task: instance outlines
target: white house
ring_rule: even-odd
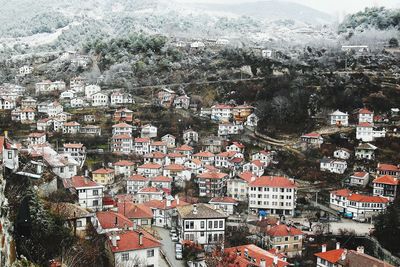
[[[119,123],[112,126],[112,134],[115,135],[125,135],[132,136],[133,126],[128,124],[124,122],[120,123]]]
[[[68,90],[63,92],[60,94],[60,99],[72,99],[76,97],[76,92],[72,90]]]
[[[148,125],[144,125],[141,130],[141,137],[144,138],[153,138],[157,137],[157,131],[158,131],[157,127],[154,126],[150,124],[146,124]]]
[[[345,211],[347,207],[347,198],[353,193],[348,189],[338,189],[340,190],[331,191],[330,194],[330,208],[334,209],[341,212],[345,212]]]
[[[150,153],[155,152],[160,152],[166,154],[167,152],[167,143],[160,141],[155,141],[151,143],[150,142],[149,151]]]
[[[123,267],[140,266],[148,266],[159,267],[161,262],[160,253],[161,243],[155,238],[145,231],[133,230],[129,230],[127,231],[115,232],[107,234],[108,240],[107,244],[113,256],[113,266]]]
[[[285,178],[287,177],[271,176],[262,176],[249,183],[249,209],[257,212],[262,211],[271,214],[279,214],[293,216],[296,205],[297,193],[297,187],[293,179]]]
[[[0,110],[11,110],[15,108],[16,106],[16,101],[10,98],[5,97],[1,96],[0,99]]]
[[[377,196],[372,196],[357,194],[352,194],[347,198],[348,204],[346,210],[347,213],[352,214],[352,219],[358,221],[364,222],[368,222],[372,220],[375,216],[385,211],[389,203],[388,199],[383,197]]]
[[[134,102],[132,95],[128,93],[127,93],[116,92],[112,93],[110,98],[111,100],[111,105],[115,106],[129,104],[135,103]]]
[[[15,108],[11,113],[11,120],[13,121],[17,121],[23,123],[31,123],[35,122],[35,110],[31,108],[19,109],[21,108]]]
[[[336,150],[335,150],[333,154],[334,157],[340,159],[346,160],[350,158],[351,154],[351,151],[345,148],[340,148]]]
[[[199,140],[199,136],[198,132],[197,132],[192,129],[189,129],[183,132],[183,139],[184,143],[190,145],[193,141],[193,143],[197,143]]]
[[[361,143],[355,150],[355,155],[357,159],[361,159],[374,160],[375,158],[375,151],[377,148],[377,147],[369,143]]]
[[[95,107],[105,107],[109,105],[109,99],[108,95],[104,93],[99,92],[91,95],[92,102],[92,106]]]
[[[148,187],[149,183],[149,179],[143,176],[143,175],[136,174],[129,177],[128,178],[126,183],[127,185],[127,193],[130,194],[136,194],[139,190],[143,188]]]
[[[256,176],[259,177],[263,175],[264,173],[264,163],[259,160],[254,160],[250,162],[243,165],[243,172],[250,172]]]
[[[253,113],[248,116],[247,116],[246,120],[245,125],[251,127],[256,128],[258,125],[259,120],[260,120],[258,116],[254,113]]]
[[[46,133],[44,132],[33,132],[28,135],[28,141],[30,145],[35,145],[42,144],[46,143]]]
[[[100,92],[101,90],[100,86],[96,85],[87,85],[84,90],[85,92],[85,97],[88,99],[92,99],[92,95],[94,95],[96,93]]]
[[[25,65],[19,68],[19,74],[22,76],[28,75],[32,73],[33,71],[33,67],[26,65]]]
[[[111,149],[113,153],[117,153],[128,154],[132,152],[133,148],[133,141],[131,136],[126,134],[118,134],[113,136],[111,140]]]
[[[71,122],[67,122],[63,123],[62,129],[64,134],[76,134],[80,133],[80,127],[81,125],[77,122],[73,121]]]
[[[398,196],[399,192],[400,184],[400,180],[396,177],[389,175],[382,175],[384,176],[380,176],[373,180],[373,195],[375,196],[379,196],[387,198],[391,202]]]
[[[145,163],[145,164],[138,166],[137,170],[138,174],[140,174],[147,177],[155,177],[162,174],[162,166],[158,164],[152,163]]]
[[[327,171],[332,173],[343,174],[347,168],[347,162],[342,160],[337,160],[329,158],[323,158],[320,162],[320,170],[323,171]]]
[[[175,108],[180,109],[189,109],[190,105],[190,97],[186,96],[188,95],[182,95],[184,96],[179,96],[174,99],[174,103],[173,104]]]
[[[245,145],[239,142],[235,142],[234,140],[234,142],[226,147],[226,151],[232,151],[242,153],[244,153],[245,147]]]
[[[243,172],[230,179],[228,179],[227,184],[227,195],[237,200],[242,201],[247,201],[248,199],[248,191],[249,183],[253,181],[257,178],[253,173],[249,172]]]
[[[149,153],[150,141],[150,139],[148,138],[135,138],[134,141],[134,147],[133,149],[135,154],[141,155],[145,155],[145,154]]]
[[[175,147],[175,143],[176,137],[170,134],[167,134],[162,137],[161,136],[161,141],[166,144],[167,148],[173,148]]]
[[[360,114],[358,116],[359,124],[364,123],[368,123],[373,124],[373,120],[374,112],[371,111],[367,109],[363,108],[364,109],[360,109],[358,113]]]
[[[336,111],[330,114],[329,115],[330,120],[330,125],[343,126],[348,126],[348,112],[344,113],[338,110],[336,110]]]
[[[178,219],[179,236],[181,240],[194,241],[201,245],[212,245],[224,242],[225,238],[226,219],[227,215],[220,211],[215,209],[210,205],[202,203],[189,205],[186,206],[177,207]]]
[[[64,144],[63,145],[65,154],[69,154],[72,158],[78,162],[79,166],[83,166],[84,163],[86,158],[86,148],[83,144],[79,143],[66,143]]]
[[[270,151],[263,150],[252,154],[251,158],[254,162],[254,160],[258,160],[262,162],[265,166],[269,166],[273,159],[273,153]]]
[[[312,146],[319,147],[323,144],[323,137],[318,133],[313,132],[311,133],[305,134],[301,136],[301,141],[307,144]]]
[[[227,122],[233,115],[233,106],[229,105],[222,104],[218,104],[211,107],[211,119],[217,121],[222,121]]]
[[[47,113],[50,118],[56,117],[59,113],[63,112],[63,107],[59,102],[55,101],[54,102],[48,103],[46,108],[45,113]],[[40,110],[39,111],[40,113]]]
[[[78,196],[79,205],[82,207],[91,209],[96,210],[101,210],[103,205],[102,206],[102,202],[104,187],[89,179],[82,176],[73,176],[72,178],[63,180],[64,186],[67,188],[72,189],[74,193]]]
[[[364,142],[369,142],[374,141],[373,132],[373,124],[368,122],[361,122],[363,123],[359,123],[356,128],[356,139],[361,140]]]
[[[86,101],[81,97],[75,97],[77,98],[72,98],[70,101],[70,106],[73,108],[79,108],[84,107],[88,105]]]
[[[354,174],[350,176],[350,180],[349,182],[350,186],[353,186],[364,187],[368,184],[369,180],[369,173],[367,172],[355,172]]]
[[[136,200],[138,203],[142,203],[153,200],[163,200],[165,193],[161,188],[153,187],[145,187],[138,190],[135,196]]]
[[[134,173],[134,169],[135,165],[134,162],[126,160],[121,160],[119,161],[118,161],[113,164],[116,176],[118,175],[122,175],[126,177],[130,177]]]
[[[232,123],[222,123],[218,125],[218,136],[225,137],[229,135],[238,135],[243,129],[243,125],[236,124]]]
[[[155,226],[162,227],[173,227],[177,224],[174,219],[177,211],[177,207],[186,206],[191,204],[185,202],[181,200],[177,197],[174,199],[169,199],[169,198],[162,200],[153,200],[143,203],[143,205],[150,207],[153,213],[153,222]]]

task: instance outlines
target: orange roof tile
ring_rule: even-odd
[[[348,197],[349,202],[350,201],[359,202],[378,203],[387,203],[388,201],[388,199],[378,196],[372,196],[357,194],[353,194]]]
[[[105,168],[101,168],[92,172],[94,174],[109,174],[114,173],[114,170],[113,169]]]
[[[290,180],[289,178],[277,176],[262,176],[251,182],[249,186],[254,187],[276,187],[291,188],[295,188],[297,187],[294,181]]]
[[[72,187],[73,186],[75,188],[79,188],[90,187],[99,186],[97,183],[89,179],[84,177],[85,176],[73,176],[70,181]]]
[[[373,112],[365,108],[363,108],[359,110],[359,114],[373,114]]]
[[[206,172],[201,174],[200,175],[199,173],[198,178],[207,179],[222,179],[227,177],[228,175],[224,173],[210,172]]]
[[[162,166],[156,163],[146,163],[142,165],[137,168],[148,169],[160,169]]]
[[[210,203],[230,203],[235,204],[239,202],[234,199],[235,198],[229,197],[216,197],[212,198],[209,202]]]
[[[341,255],[343,254],[344,250],[345,249],[339,248],[341,249],[330,250],[325,252],[321,252],[314,254],[315,256],[325,260],[331,263],[337,263],[340,258],[341,260]]]
[[[131,128],[134,127],[126,123],[119,123],[114,125],[113,124],[112,128]]]
[[[353,192],[348,189],[339,189],[341,190],[331,191],[330,193],[338,196],[347,197],[351,195],[352,193]]]
[[[381,176],[373,180],[373,183],[387,184],[390,185],[398,185],[400,184],[400,180],[390,175],[383,175],[385,176]]]
[[[186,169],[183,165],[177,164],[171,164],[164,167],[165,170],[180,171],[184,171]]]
[[[291,236],[299,235],[303,235],[304,234],[301,230],[296,228],[292,226],[288,226],[284,224],[280,224],[278,225],[272,226],[267,232],[268,235],[276,237]]]
[[[141,175],[137,174],[133,175],[128,178],[128,180],[135,181],[145,181],[149,180],[145,177]]]
[[[193,155],[192,157],[212,157],[216,156],[212,153],[208,151],[203,151],[199,152]]]
[[[121,160],[119,161],[114,163],[114,166],[132,166],[135,164],[131,161],[125,160]]]
[[[160,175],[152,178],[151,177],[151,181],[156,182],[172,182],[173,179],[169,177]]]
[[[178,151],[193,151],[193,147],[187,145],[183,145],[177,148],[175,149]]]
[[[108,238],[108,244],[110,248],[113,253],[128,251],[141,250],[152,248],[160,247],[161,243],[158,241],[148,233],[144,231],[140,232],[136,230],[131,231],[126,231],[115,233],[113,233],[120,237],[117,241],[117,247],[113,247],[111,238],[112,234],[111,233],[107,234]],[[139,244],[139,237],[140,233],[143,234],[142,245]]]
[[[153,214],[150,208],[142,204],[136,204],[130,201],[125,201],[121,202],[117,203],[118,212],[125,215],[127,218],[132,219],[149,219],[153,218]]]
[[[101,211],[96,213],[97,221],[98,219],[99,223],[103,229],[111,229],[115,228],[122,229],[126,227],[133,227],[133,222],[123,215],[119,213],[110,211]]]

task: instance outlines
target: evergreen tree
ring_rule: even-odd
[[[400,253],[400,241],[399,243],[400,237],[400,197],[398,197],[387,209],[385,213],[378,215],[375,221],[375,230],[374,234],[382,245],[389,250],[394,253]]]

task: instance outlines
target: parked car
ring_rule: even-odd
[[[181,260],[183,257],[182,256],[182,252],[180,251],[176,251],[175,257],[177,260]]]
[[[178,234],[173,234],[171,237],[172,241],[174,242],[178,242],[179,240],[178,236],[176,235]]]
[[[310,231],[310,228],[309,227],[302,224],[298,222],[295,222],[294,225],[295,227],[303,231]]]
[[[175,251],[178,252],[182,252],[182,244],[178,243],[176,243],[175,246]]]

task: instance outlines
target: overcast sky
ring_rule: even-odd
[[[289,1],[300,3],[322,11],[329,13],[333,15],[347,13],[352,13],[363,9],[368,6],[378,6],[395,7],[400,8],[400,0],[284,0]],[[196,2],[219,3],[237,3],[250,2],[261,1],[259,0],[177,0],[183,2]]]

